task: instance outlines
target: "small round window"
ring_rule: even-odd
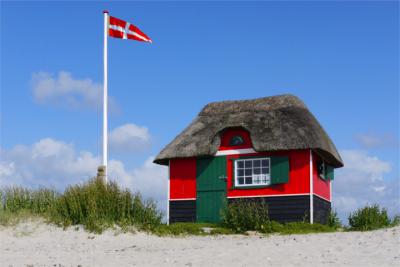
[[[235,146],[242,145],[244,144],[244,140],[242,136],[238,135],[234,136],[233,136],[230,141],[229,145],[231,146]]]

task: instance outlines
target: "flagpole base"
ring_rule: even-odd
[[[106,167],[105,165],[101,165],[98,167],[97,174],[97,179],[101,179],[104,184],[108,183],[107,182]]]

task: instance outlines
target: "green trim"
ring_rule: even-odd
[[[334,180],[334,168],[331,166],[326,164],[325,167],[325,178],[326,176],[325,180]]]
[[[276,156],[271,158],[271,169],[270,173],[271,177],[271,184],[277,184],[288,183],[289,181],[290,166],[289,165],[289,157],[287,156]]]

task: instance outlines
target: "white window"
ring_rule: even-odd
[[[242,159],[236,160],[234,165],[235,169],[235,187],[248,186],[268,185],[271,183],[270,174],[270,158],[251,158],[247,159]]]

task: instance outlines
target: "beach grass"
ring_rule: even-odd
[[[140,194],[134,194],[126,189],[121,189],[116,183],[111,181],[106,186],[100,178],[94,178],[83,184],[68,187],[63,193],[59,193],[55,190],[42,188],[36,189],[28,189],[20,187],[10,187],[2,189],[0,195],[1,202],[0,215],[0,224],[5,225],[13,223],[25,218],[35,216],[39,216],[44,218],[48,221],[60,226],[67,227],[71,225],[83,225],[88,231],[99,233],[115,224],[121,227],[134,226],[140,230],[151,231],[156,227],[161,226],[162,213],[157,210],[155,201],[148,200],[143,200]]]

